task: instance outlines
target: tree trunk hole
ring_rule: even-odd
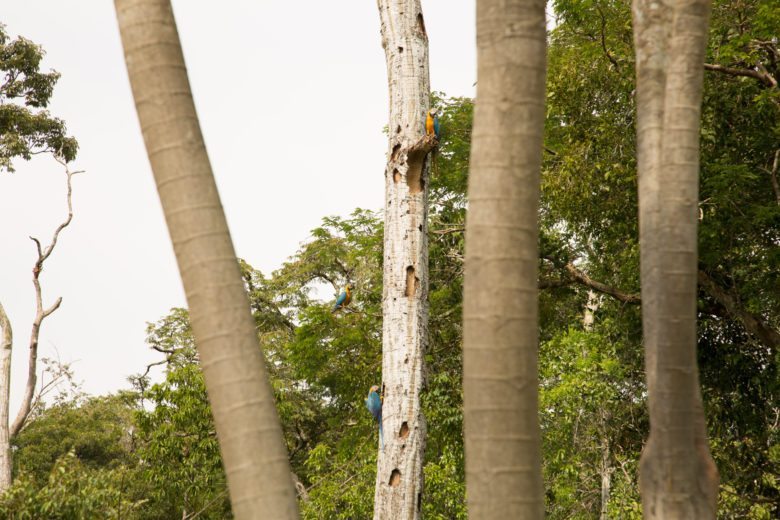
[[[403,439],[408,437],[409,433],[408,421],[404,421],[401,426],[399,433],[399,438]]]
[[[396,184],[400,181],[401,177],[401,175],[398,169],[394,169],[393,172],[393,179]]]
[[[390,477],[389,484],[392,487],[396,487],[400,484],[401,480],[401,474],[399,470],[397,469],[393,469],[393,470]]]
[[[420,150],[414,150],[409,152],[407,159],[408,170],[407,171],[407,183],[409,187],[409,191],[410,195],[415,195],[421,193],[424,188],[424,182],[421,177],[425,157],[427,152]]]
[[[416,286],[419,280],[415,277],[415,270],[413,266],[408,266],[406,270],[406,285],[405,296],[408,298],[414,296],[416,290]]]
[[[390,161],[396,161],[399,153],[400,152],[401,144],[397,144],[393,146],[391,154]],[[399,127],[399,132],[400,130],[400,125]]]
[[[422,36],[427,38],[427,33],[425,27],[424,19],[422,13],[418,13],[417,18],[417,23],[418,29]]]

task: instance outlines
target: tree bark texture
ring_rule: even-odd
[[[697,235],[699,153],[699,132],[704,56],[707,39],[710,7],[710,0],[672,0],[666,3],[655,0],[635,0],[633,8],[637,79],[639,205],[643,328],[651,431],[640,462],[640,488],[645,519],[715,519],[718,485],[718,474],[708,448],[696,358]]]
[[[191,322],[214,418],[234,514],[237,519],[293,519],[299,516],[287,455],[282,440],[282,433],[246,293],[198,122],[170,0],[115,0],[116,8],[129,76],[144,140],[171,237],[188,303]]]
[[[537,351],[538,347],[538,205],[544,117],[546,62],[545,0],[477,0],[478,87],[473,126],[467,215],[464,293],[464,415],[467,499],[470,520],[505,518],[540,519],[544,513],[538,397]]]
[[[10,447],[9,418],[10,394],[10,384],[13,336],[11,323],[1,303],[0,304],[0,331],[2,335],[0,342],[0,493],[6,490],[12,485],[12,455]]]
[[[379,450],[373,518],[392,520],[418,519],[421,513],[426,425],[420,405],[420,394],[424,384],[424,354],[427,343],[428,301],[427,187],[430,168],[430,152],[436,143],[434,136],[425,136],[424,123],[430,100],[428,42],[420,0],[379,0],[382,43],[386,55],[389,89],[389,142],[388,161],[385,173],[386,198],[384,240],[383,301],[383,354],[382,373],[384,448]]]

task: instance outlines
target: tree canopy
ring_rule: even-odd
[[[65,124],[61,119],[51,116],[47,110],[56,83],[61,75],[57,71],[41,72],[40,67],[45,53],[40,46],[22,37],[11,39],[4,25],[0,24],[0,73],[5,75],[0,81],[0,170],[14,171],[12,160],[17,157],[29,160],[33,155],[44,152],[51,152],[68,162],[74,160],[78,149],[78,144],[75,138],[67,135]]]

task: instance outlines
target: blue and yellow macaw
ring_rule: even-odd
[[[438,113],[436,109],[430,109],[427,114],[425,128],[426,126],[426,135],[435,135],[436,139],[438,140],[440,136],[440,126],[439,122]]]
[[[351,301],[351,284],[347,283],[343,291],[339,295],[331,312],[335,312],[340,309],[347,306]]]
[[[380,446],[382,450],[383,448],[382,412],[382,398],[379,394],[379,387],[375,385],[370,388],[367,399],[365,401],[367,408],[375,419],[379,424]]]

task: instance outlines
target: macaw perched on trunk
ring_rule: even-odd
[[[339,295],[331,312],[335,312],[340,309],[347,306],[351,301],[351,284],[346,284],[345,288]]]
[[[435,135],[436,139],[438,140],[440,136],[440,126],[439,122],[438,113],[436,109],[432,109],[428,111],[426,118],[426,135]]]
[[[379,423],[380,445],[381,449],[383,449],[382,411],[382,397],[378,394],[379,387],[375,385],[371,387],[365,402],[368,409],[372,415]]]

